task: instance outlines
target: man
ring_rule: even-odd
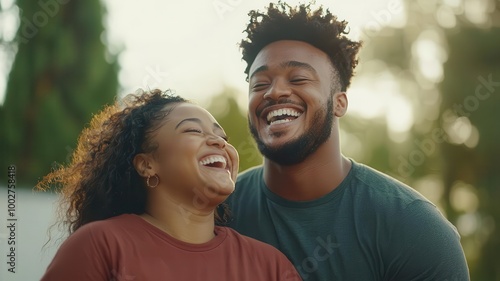
[[[281,250],[294,264],[304,280],[469,280],[468,269],[456,229],[447,221],[433,204],[411,188],[383,174],[343,156],[339,144],[339,118],[346,113],[348,102],[346,92],[357,63],[356,56],[360,44],[345,37],[347,24],[321,8],[312,11],[309,5],[294,7],[281,3],[268,5],[267,14],[251,10],[246,39],[241,42],[249,87],[249,127],[260,151],[265,157],[263,165],[249,170],[239,176],[235,192],[228,201],[233,213],[232,227],[241,233],[271,244]]]

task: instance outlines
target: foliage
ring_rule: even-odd
[[[118,66],[114,57],[107,53],[102,37],[104,30],[102,19],[104,12],[103,6],[99,0],[80,1],[36,1],[18,0],[20,24],[15,41],[18,50],[8,80],[5,101],[0,110],[0,144],[1,154],[0,167],[13,164],[17,166],[17,179],[22,184],[31,186],[42,176],[50,171],[52,163],[56,162],[60,163],[67,162],[81,129],[90,119],[92,113],[96,112],[105,104],[113,102],[118,86],[117,72]]]
[[[247,117],[239,107],[235,96],[236,92],[231,89],[227,89],[215,97],[214,96],[207,110],[212,113],[224,129],[229,138],[229,142],[237,149],[240,157],[239,172],[243,171],[249,168],[262,163],[262,158],[249,131],[247,124]]]
[[[498,124],[500,117],[500,53],[500,27],[485,30],[465,25],[459,32],[448,32],[447,39],[449,46],[449,57],[444,67],[446,75],[441,85],[442,98],[441,111],[452,109],[449,119],[441,118],[441,124],[447,124],[460,133],[457,137],[468,133],[468,137],[463,144],[461,139],[452,139],[441,146],[442,153],[445,157],[443,163],[443,177],[446,194],[450,196],[446,211],[451,220],[466,222],[470,218],[476,219],[470,222],[477,228],[461,235],[470,263],[472,280],[500,280],[500,273],[497,268],[500,262],[500,206],[497,201],[500,196],[500,150],[498,145],[500,141],[500,132]],[[468,199],[455,198],[457,191],[478,198],[479,204],[474,203],[467,205],[459,201]]]
[[[500,132],[498,128],[500,97],[500,6],[497,0],[484,5],[497,8],[488,10],[490,24],[475,25],[464,16],[463,7],[450,7],[438,1],[421,2],[406,1],[407,11],[407,24],[403,27],[387,27],[368,39],[360,61],[361,70],[357,76],[379,80],[382,72],[387,73],[396,80],[400,90],[399,94],[412,104],[414,123],[404,140],[396,140],[376,121],[371,129],[363,131],[363,126],[355,125],[361,121],[343,122],[345,131],[359,142],[364,154],[373,157],[361,157],[363,162],[395,176],[421,192],[438,206],[459,231],[473,280],[500,280],[498,265],[500,261],[500,205],[496,202],[500,195],[500,151],[498,147]],[[456,25],[444,27],[440,24],[438,11],[458,11],[453,15]],[[385,140],[385,149],[379,154],[372,152]],[[442,70],[440,75],[431,64],[437,63]],[[378,128],[379,133],[373,133],[373,127]],[[434,56],[431,60],[424,60]]]

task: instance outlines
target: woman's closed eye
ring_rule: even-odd
[[[203,134],[203,131],[200,129],[194,128],[190,128],[185,130],[184,131],[184,132],[189,133],[196,133]],[[220,135],[218,136],[224,140],[224,141],[228,142],[229,138],[228,136],[224,135]]]
[[[183,132],[191,132],[198,133],[202,133],[204,132],[200,129],[194,128],[190,128],[188,129],[187,129]]]

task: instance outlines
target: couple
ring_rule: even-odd
[[[265,159],[263,165],[249,170],[237,177],[238,153],[228,142],[223,130],[207,111],[179,97],[155,91],[131,97],[120,105],[110,106],[94,118],[89,127],[83,131],[70,165],[48,175],[41,184],[60,183],[68,207],[65,222],[72,234],[61,246],[42,280],[298,280],[442,280],[469,280],[467,266],[456,229],[443,217],[434,205],[410,188],[383,174],[343,156],[339,144],[339,118],[345,114],[348,103],[346,93],[357,62],[356,57],[360,44],[344,37],[347,27],[327,10],[312,10],[306,5],[294,7],[280,3],[269,5],[267,12],[251,11],[246,39],[241,42],[249,87],[248,117],[250,130]]]

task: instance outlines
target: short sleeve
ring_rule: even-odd
[[[296,269],[291,262],[287,259],[285,255],[280,252],[279,253],[278,259],[280,264],[279,269],[280,275],[277,280],[282,281],[302,281],[302,280],[299,274]]]
[[[398,281],[403,280],[446,280],[455,281],[470,280],[468,268],[460,242],[460,237],[454,226],[429,202],[421,200],[417,200],[407,206],[393,229],[389,238],[389,243],[386,254],[386,272],[384,280]]]
[[[107,281],[112,280],[112,272],[110,272],[104,243],[99,243],[95,241],[90,224],[79,229],[68,237],[61,245],[42,278],[41,281],[58,281],[62,280],[83,281]]]

